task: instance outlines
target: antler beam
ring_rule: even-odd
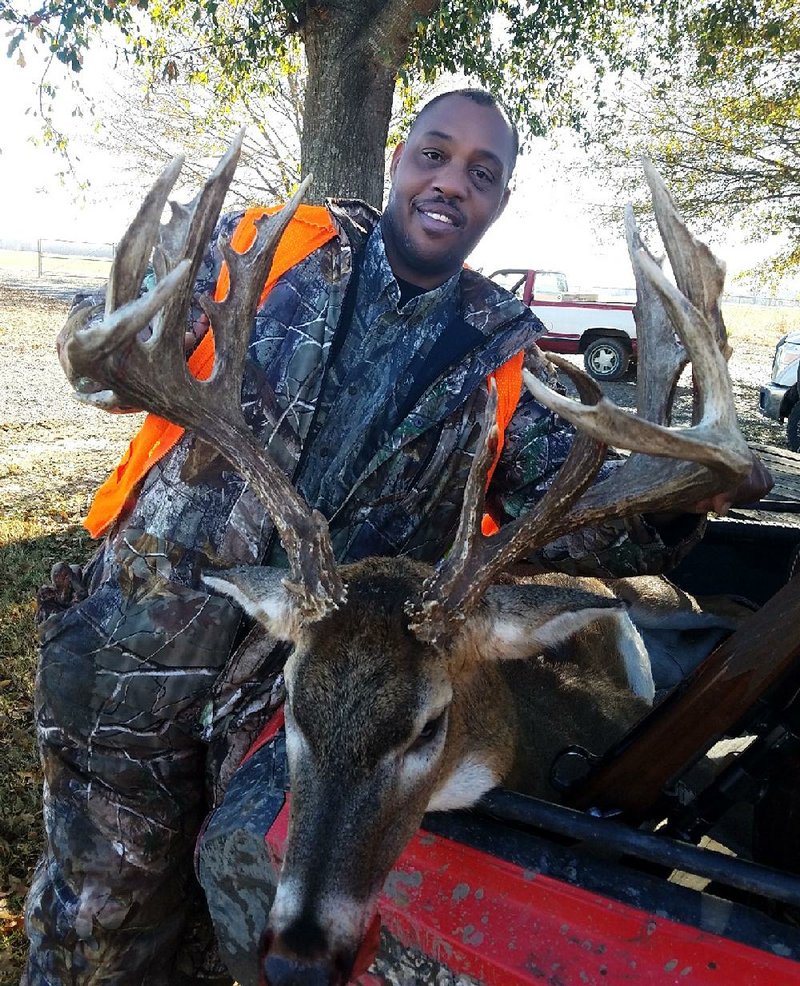
[[[338,574],[325,518],[309,508],[274,461],[261,448],[241,412],[241,387],[246,351],[258,302],[279,241],[311,181],[307,178],[288,205],[278,213],[258,219],[256,240],[248,251],[241,255],[224,242],[221,247],[230,272],[230,289],[225,300],[218,302],[206,297],[199,299],[213,326],[215,353],[214,369],[207,380],[196,379],[187,368],[183,343],[195,276],[237,164],[242,140],[240,133],[198,196],[187,206],[172,204],[172,216],[167,226],[159,226],[161,212],[181,167],[177,158],[160,177],[122,240],[114,266],[104,320],[79,326],[68,341],[67,358],[75,373],[94,380],[130,405],[143,408],[191,430],[218,449],[245,478],[269,511],[289,559],[290,571],[286,586],[296,595],[304,617],[316,621],[345,600],[345,589]],[[151,253],[157,280],[155,290],[138,297],[140,285]],[[141,329],[152,324],[152,334],[147,339]]]

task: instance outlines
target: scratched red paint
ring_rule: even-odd
[[[450,840],[419,831],[399,859],[394,872],[404,892],[391,896],[383,893],[379,907],[384,926],[405,945],[419,949],[457,973],[464,973],[490,986],[629,986],[800,986],[800,963],[637,909],[543,875],[539,875]],[[272,854],[281,857],[289,817],[287,804],[266,837]],[[379,986],[376,977],[362,974],[358,986]]]

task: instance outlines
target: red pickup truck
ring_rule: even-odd
[[[532,309],[545,325],[547,332],[536,341],[543,350],[569,354],[582,354],[586,371],[595,379],[608,381],[621,379],[636,366],[636,333],[633,315],[633,303],[600,303],[594,294],[570,294],[565,274],[554,271],[523,269],[499,269],[489,276],[513,293]]]

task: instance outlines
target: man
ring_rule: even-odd
[[[282,557],[270,520],[243,482],[209,447],[188,434],[154,467],[111,523],[105,543],[84,574],[61,568],[58,587],[42,595],[42,645],[35,712],[45,775],[45,812],[48,846],[29,895],[26,925],[32,943],[25,981],[30,986],[103,982],[126,986],[154,986],[204,981],[185,947],[187,913],[198,906],[191,866],[192,847],[207,807],[203,780],[208,740],[230,750],[229,734],[261,722],[281,696],[272,693],[280,655],[260,651],[235,605],[200,589],[199,570]],[[249,423],[310,504],[326,514],[338,560],[402,553],[435,562],[451,541],[486,399],[485,377],[523,349],[537,372],[547,373],[532,343],[542,327],[534,315],[509,294],[463,266],[464,260],[506,204],[518,147],[516,128],[489,93],[466,90],[439,97],[424,107],[391,161],[392,193],[383,218],[359,202],[330,204],[335,235],[280,277],[256,315],[241,395]],[[495,515],[516,515],[539,497],[565,457],[572,436],[525,394],[508,428],[491,495]],[[634,575],[675,562],[698,537],[698,521],[658,526],[641,519],[565,539],[548,550],[547,564]],[[212,243],[196,291],[213,291],[220,269],[220,253]],[[234,231],[239,217],[222,219],[218,235]]]

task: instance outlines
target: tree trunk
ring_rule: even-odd
[[[314,174],[309,200],[319,202],[328,197],[359,198],[378,208],[382,207],[386,144],[396,78],[409,46],[413,16],[428,13],[440,0],[352,0],[348,1],[335,4],[310,4],[308,18],[301,27],[308,69],[301,148],[301,170],[303,175]]]

